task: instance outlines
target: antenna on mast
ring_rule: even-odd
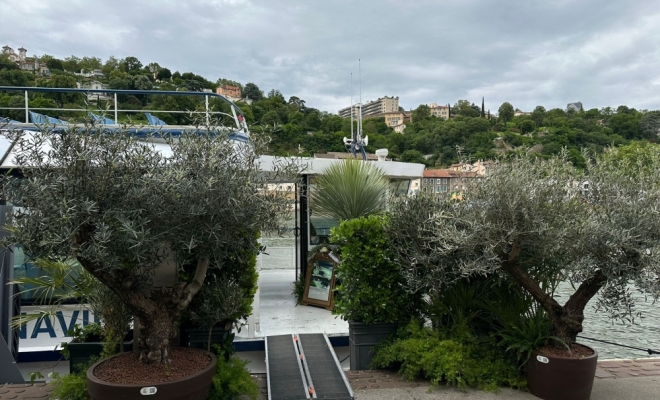
[[[367,157],[365,148],[368,142],[368,137],[362,138],[362,111],[361,88],[361,61],[359,58],[359,85],[360,89],[359,94],[359,102],[357,106],[358,110],[357,123],[357,130],[355,133],[353,127],[354,112],[353,97],[352,98],[353,90],[352,72],[351,75],[351,104],[350,108],[351,118],[351,139],[344,137],[343,141],[348,151],[353,154],[354,157],[357,156],[357,152],[361,153],[363,160],[367,161]]]
[[[351,82],[350,101],[350,110],[351,116],[350,114],[351,126],[351,140],[355,140],[354,130],[353,123],[354,116],[353,113],[354,113],[353,108],[353,100],[352,96],[353,92],[353,87],[352,72],[351,75]]]
[[[361,88],[361,59],[358,60],[359,64],[359,107],[358,128],[358,140],[361,141],[362,137],[362,109]]]

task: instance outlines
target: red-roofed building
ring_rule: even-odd
[[[465,172],[448,169],[440,169],[436,170],[425,170],[423,175],[421,191],[423,192],[432,193],[439,196],[441,195],[455,197],[460,197],[464,189],[464,180],[477,177],[476,172]]]

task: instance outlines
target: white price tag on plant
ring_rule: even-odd
[[[152,395],[156,394],[157,390],[157,388],[155,387],[145,387],[140,390],[141,395]]]

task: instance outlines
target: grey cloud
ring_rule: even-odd
[[[128,1],[70,1],[0,0],[0,8],[7,14],[0,28],[0,39],[13,47],[26,46],[31,54],[53,54],[61,58],[72,54],[108,57],[136,56],[144,63],[155,61],[173,70],[192,71],[213,80],[222,77],[258,84],[264,91],[277,87],[286,96],[296,95],[306,100],[308,105],[332,112],[348,104],[351,71],[357,88],[357,59],[362,58],[363,100],[396,94],[406,109],[428,102],[449,103],[465,98],[478,103],[485,95],[487,108],[495,111],[504,100],[526,111],[541,103],[548,108],[564,106],[567,102],[581,100],[587,108],[624,105],[640,108],[659,109],[660,11],[652,0],[626,1],[569,0],[553,1],[502,1],[468,0],[457,2],[423,1],[302,1],[286,0]]]

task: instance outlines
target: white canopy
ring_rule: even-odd
[[[366,161],[376,163],[390,179],[417,179],[423,176],[424,164],[409,163],[389,161]],[[322,172],[331,165],[343,161],[340,159],[321,159],[305,157],[293,157],[294,161],[304,167],[303,175],[314,175]],[[5,136],[0,134],[0,169],[20,168],[26,166],[18,165],[15,160],[14,144],[8,140]],[[260,157],[258,161],[263,171],[272,171],[275,164],[279,162],[285,162],[284,157],[278,157],[265,155]],[[166,155],[171,154],[171,148],[167,143],[159,141],[150,141],[154,149]],[[35,132],[25,130],[24,135],[33,135]],[[293,158],[286,158],[289,163]],[[48,148],[44,148],[44,152],[48,152]]]

